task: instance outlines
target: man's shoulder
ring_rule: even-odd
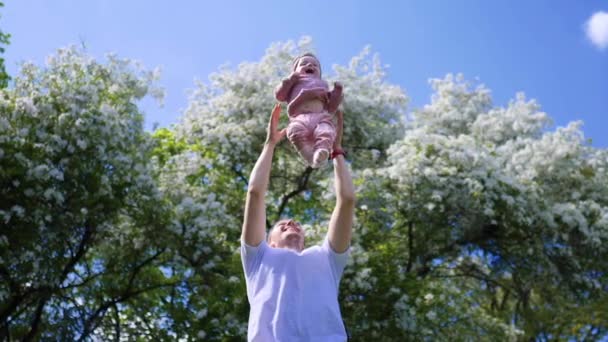
[[[308,254],[317,254],[322,253],[326,254],[328,252],[326,247],[326,243],[325,240],[321,240],[321,241],[314,245],[310,246],[302,251],[301,255]]]
[[[241,240],[241,257],[249,259],[250,258],[254,258],[258,255],[265,254],[266,250],[270,249],[270,248],[265,240],[263,240],[256,246],[250,245],[246,243],[242,238]]]

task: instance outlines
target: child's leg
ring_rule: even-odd
[[[323,149],[329,151],[331,151],[335,138],[336,132],[333,124],[329,124],[325,122],[320,122],[314,131],[315,150]]]
[[[308,126],[308,122],[304,117],[300,118],[301,115],[291,120],[287,128],[287,139],[291,142],[308,165],[311,165],[313,161],[314,145],[314,139],[312,130]]]
[[[314,142],[313,167],[319,167],[326,162],[330,154],[335,138],[336,133],[334,125],[329,115],[324,115],[317,125],[314,131]]]

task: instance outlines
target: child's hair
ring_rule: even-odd
[[[297,66],[297,64],[301,58],[306,57],[312,57],[316,59],[319,65],[319,73],[321,76],[322,72],[320,62],[318,58],[312,53],[308,52],[303,54],[302,54],[294,58],[292,65],[293,71],[295,71]]]

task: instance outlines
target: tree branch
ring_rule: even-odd
[[[112,307],[113,307],[115,315],[115,325],[114,325],[116,337],[115,336],[115,341],[119,342],[121,333],[120,320],[118,307],[115,303]]]
[[[119,303],[126,301],[136,296],[146,292],[165,287],[174,286],[180,282],[172,282],[165,284],[159,284],[132,291],[125,291],[121,296],[107,301],[101,304],[97,310],[90,316],[84,324],[84,329],[79,341],[83,341],[88,338],[91,333],[96,329],[98,325],[98,321],[104,316],[106,311],[111,307],[115,306]]]
[[[277,220],[281,217],[290,199],[294,197],[308,188],[308,184],[313,168],[307,167],[304,171],[300,176],[298,180],[298,184],[297,188],[282,197],[277,214]]]
[[[82,340],[88,336],[97,326],[94,322],[98,321],[99,316],[103,317],[105,313],[110,307],[114,307],[117,310],[116,304],[126,300],[139,294],[151,290],[167,286],[173,286],[173,283],[165,284],[159,284],[138,290],[134,291],[132,289],[137,275],[144,266],[150,263],[164,253],[166,249],[163,248],[138,264],[133,268],[128,280],[127,287],[123,290],[123,294],[117,298],[107,301],[98,308],[84,324],[83,333],[80,340]],[[89,328],[92,324],[93,328]]]
[[[236,174],[238,179],[239,179],[246,185],[248,185],[248,180],[242,172],[242,171],[237,169],[233,164],[231,167],[231,168]]]
[[[411,271],[413,263],[413,248],[414,250],[413,241],[413,222],[409,220],[408,225],[408,258],[406,267],[406,271],[409,273]]]
[[[44,307],[52,295],[49,293],[41,298],[39,301],[35,311],[34,316],[31,322],[31,327],[28,333],[23,339],[24,342],[28,342],[34,340],[38,332],[39,327]]]

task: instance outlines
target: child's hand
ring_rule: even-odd
[[[289,75],[289,79],[293,82],[298,81],[301,76],[299,72],[294,72],[296,71],[292,72],[290,76]]]

